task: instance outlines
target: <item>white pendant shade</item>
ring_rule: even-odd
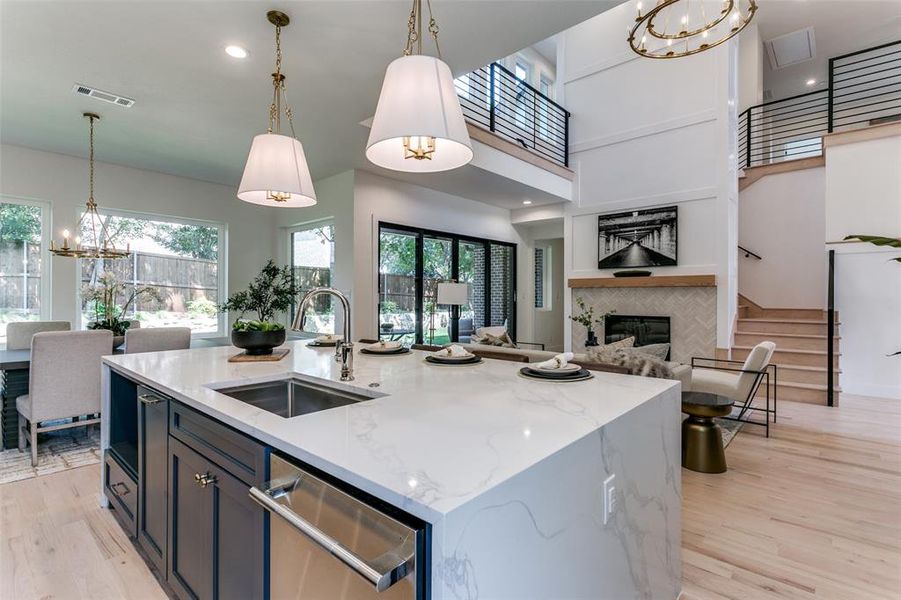
[[[450,69],[444,62],[434,57],[421,55],[409,55],[394,60],[387,69],[367,145],[366,156],[373,164],[392,170],[422,173],[444,171],[460,167],[470,162],[473,156],[470,140]],[[405,158],[404,137],[412,138],[415,144],[419,136],[435,138],[435,148],[430,159]]]
[[[254,137],[237,195],[243,201],[260,205],[292,208],[313,206],[317,202],[312,180],[301,143],[296,138],[273,133],[265,133]]]

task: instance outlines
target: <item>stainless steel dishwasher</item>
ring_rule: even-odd
[[[250,496],[270,513],[270,595],[273,600],[364,600],[370,598],[394,600],[425,600],[427,592],[427,525],[412,517],[397,515],[391,516],[360,499],[343,491],[274,453],[270,457],[270,479],[263,490],[253,487]]]

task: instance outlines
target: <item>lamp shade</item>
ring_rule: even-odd
[[[238,191],[237,197],[246,202],[262,205],[292,208],[313,206],[317,202],[312,180],[302,145],[296,138],[273,133],[267,133],[254,136]]]
[[[388,65],[366,149],[366,156],[373,164],[392,170],[422,173],[444,171],[460,167],[472,161],[473,151],[451,72],[446,63],[434,57],[421,55],[409,55],[397,59]],[[431,137],[435,139],[435,149],[430,159],[405,158],[404,137]]]
[[[467,303],[469,298],[469,284],[465,283],[458,283],[450,282],[448,283],[439,283],[437,291],[437,303],[440,305],[463,305]]]

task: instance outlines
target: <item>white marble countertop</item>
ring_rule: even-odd
[[[569,383],[549,383],[525,379],[517,374],[523,364],[489,359],[478,365],[454,367],[434,366],[424,362],[424,351],[395,356],[374,356],[354,353],[354,382],[342,383],[332,348],[306,348],[307,341],[287,342],[292,352],[280,362],[230,363],[226,359],[238,351],[234,346],[103,357],[107,365],[239,430],[432,523],[500,483],[516,475],[679,383],[672,381],[597,372],[593,380]],[[224,395],[211,389],[288,377],[318,381],[325,379],[334,387],[383,396],[352,405],[286,419]]]

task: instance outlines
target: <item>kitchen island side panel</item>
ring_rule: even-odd
[[[622,600],[633,599],[676,600],[681,590],[681,540],[680,389],[677,385],[447,515],[440,538],[436,538],[433,571],[436,598],[511,600],[547,599]],[[616,507],[604,525],[604,481],[612,474]],[[533,439],[541,436],[541,423],[533,423],[522,434]]]

